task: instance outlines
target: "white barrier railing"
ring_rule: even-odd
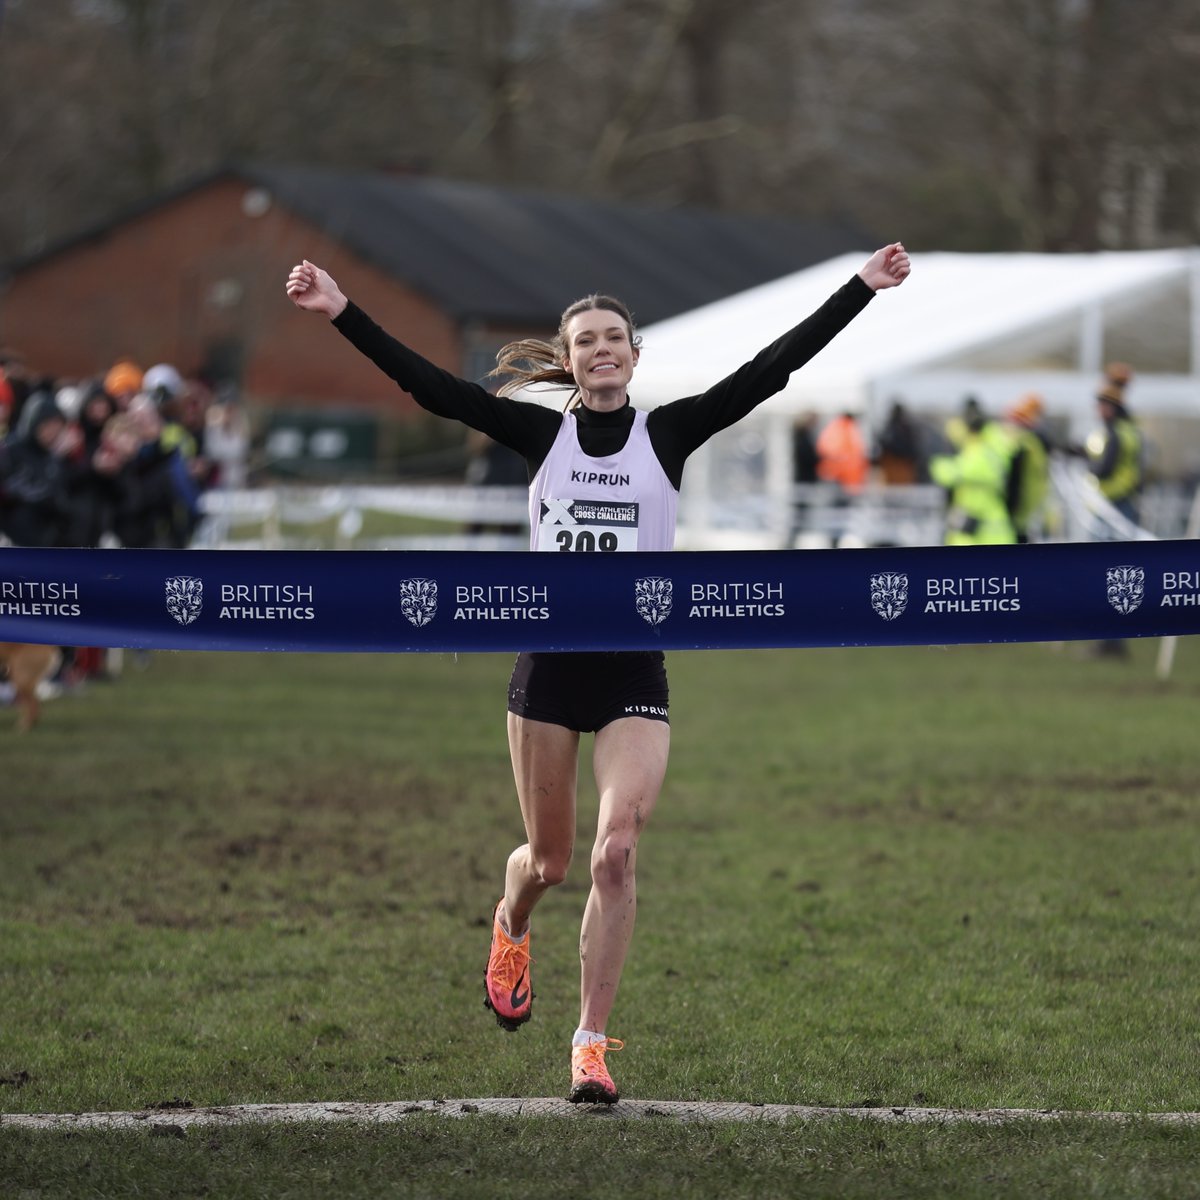
[[[1159,535],[1132,521],[1113,506],[1091,482],[1084,466],[1078,460],[1054,458],[1050,463],[1051,480],[1055,493],[1063,505],[1064,521],[1063,536],[1057,540],[1071,541],[1154,540]]]
[[[294,528],[308,529],[334,523],[334,548],[394,549],[417,548],[485,548],[524,549],[528,543],[527,534],[498,534],[492,531],[498,526],[527,528],[527,491],[523,488],[406,485],[389,487],[376,486],[296,487],[210,491],[201,497],[202,520],[191,543],[196,548],[253,548],[274,549],[310,546],[312,537],[293,533]],[[481,526],[480,531],[363,537],[364,515],[369,513],[443,521],[449,525]]]
[[[200,548],[310,548],[318,544],[339,548],[388,549],[524,549],[528,543],[527,491],[521,487],[484,487],[465,485],[374,485],[215,490],[201,496],[203,518],[191,545]],[[792,528],[785,537],[770,534],[761,497],[736,497],[706,504],[707,524],[681,523],[679,545],[691,549],[729,548],[731,537],[739,532],[757,537],[760,548],[848,546],[933,546],[943,541],[946,502],[944,490],[933,484],[895,485],[870,484],[856,495],[846,496],[833,484],[810,484],[792,488]],[[1114,508],[1087,479],[1082,463],[1056,459],[1050,468],[1057,516],[1049,538],[1056,541],[1135,540],[1184,536],[1193,507],[1193,495],[1179,487],[1160,486],[1148,489],[1141,499],[1142,525],[1135,525]],[[443,522],[446,528],[420,533],[362,533],[370,514]],[[319,526],[332,526],[318,540],[313,539]]]

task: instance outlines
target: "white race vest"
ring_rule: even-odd
[[[646,412],[637,411],[625,446],[615,455],[597,458],[586,455],[579,444],[577,422],[572,412],[564,413],[560,430],[530,487],[531,550],[542,551],[624,551],[673,549],[678,496],[653,450],[646,429]]]

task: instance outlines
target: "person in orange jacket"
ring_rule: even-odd
[[[860,492],[868,478],[869,456],[865,439],[853,414],[845,412],[830,421],[820,433],[816,445],[818,460],[817,473],[820,480],[837,483],[848,495]]]

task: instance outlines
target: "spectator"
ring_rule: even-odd
[[[975,422],[982,428],[987,419],[979,400],[973,395],[969,395],[964,398],[960,414],[952,416],[946,421],[943,432],[945,439],[954,450],[960,449],[967,439],[970,426]]]
[[[197,379],[189,378],[184,381],[183,391],[178,401],[178,419],[196,450],[188,465],[190,477],[198,490],[202,492],[215,485],[219,474],[218,464],[208,455],[205,443],[207,431],[207,415],[213,404],[213,394],[207,385]]]
[[[793,425],[792,438],[793,482],[800,484],[809,484],[816,483],[818,479],[818,457],[816,445],[816,434],[818,419],[816,412],[807,411]]]
[[[131,359],[119,359],[104,376],[103,387],[113,398],[118,411],[126,411],[134,397],[141,391],[143,384],[143,371]]]
[[[41,390],[54,390],[54,380],[47,378],[41,378],[29,369],[19,354],[10,350],[0,351],[0,368],[3,372],[11,397],[8,412],[6,428],[0,432],[0,436],[17,428],[25,403],[34,392]]]
[[[1100,426],[1088,436],[1085,446],[1090,481],[1111,504],[1129,521],[1136,525],[1139,519],[1138,500],[1144,480],[1144,441],[1140,430],[1128,412],[1126,401],[1127,388],[1132,378],[1132,370],[1126,364],[1114,363],[1106,367],[1104,380],[1097,392],[1096,399]],[[1096,657],[1129,658],[1129,650],[1126,641],[1109,638],[1096,643],[1093,652]]]
[[[914,484],[921,479],[924,469],[920,432],[905,405],[899,401],[894,401],[887,420],[879,435],[877,459],[885,484],[893,485]]]
[[[31,394],[25,403],[17,427],[0,445],[0,528],[16,546],[52,547],[65,545],[70,515],[68,462],[79,443],[78,429],[70,426],[57,406],[52,390],[44,389]]]
[[[82,438],[82,449],[84,457],[90,459],[100,447],[104,427],[117,410],[116,402],[99,381],[83,385],[82,396],[77,418]]]
[[[1008,493],[1012,501],[1011,513],[1018,543],[1037,540],[1044,531],[1048,516],[1047,507],[1050,495],[1050,441],[1043,431],[1044,401],[1039,394],[1031,392],[1024,395],[1008,410],[1006,417],[1015,452],[1012,457]]]
[[[180,449],[185,457],[195,456],[197,445],[182,421],[182,406],[180,402],[184,389],[184,381],[177,369],[169,364],[161,363],[148,368],[143,378],[141,394],[149,398],[157,408],[162,422],[160,438],[166,450]]]
[[[245,488],[247,481],[247,469],[251,439],[249,424],[241,407],[234,396],[218,394],[206,410],[202,444],[205,456],[214,466],[214,473],[209,485],[229,489]]]
[[[199,497],[211,474],[211,463],[200,453],[201,445],[186,419],[189,405],[195,406],[198,397],[188,395],[195,390],[172,364],[160,363],[149,368],[144,375],[141,395],[156,407],[160,424],[158,447],[166,464],[171,486],[171,502],[163,507],[167,544],[180,549],[188,544],[200,517]]]
[[[869,460],[865,440],[853,413],[844,412],[829,422],[817,437],[818,476],[821,480],[838,484],[845,496],[860,493],[869,474]]]
[[[7,359],[0,354],[0,439],[4,436],[9,428],[16,402],[13,386],[8,376],[8,366]]]
[[[71,522],[69,540],[71,545],[95,548],[118,540],[117,529],[122,514],[129,504],[130,486],[128,465],[136,453],[139,443],[135,436],[122,442],[114,438],[112,431],[122,425],[128,432],[134,424],[128,414],[118,414],[111,396],[98,384],[94,384],[86,391],[80,414],[81,450],[73,467],[71,483]]]
[[[1127,410],[1126,389],[1129,378],[1126,374],[1124,383],[1117,383],[1108,377],[1098,391],[1096,397],[1100,426],[1088,436],[1085,447],[1091,481],[1108,501],[1130,521],[1136,524],[1138,520],[1138,499],[1144,480],[1144,444],[1141,432]]]
[[[180,531],[188,524],[178,511],[177,482],[180,476],[177,449],[166,449],[162,442],[163,423],[157,407],[149,396],[140,393],[129,405],[130,429],[135,432],[140,447],[128,467],[128,501],[119,516],[117,535],[122,545],[135,548],[163,548],[181,546]]]
[[[128,466],[139,446],[136,437],[127,436],[124,443],[113,434],[122,422],[128,431],[132,419],[126,414],[116,414],[114,401],[98,382],[82,387],[78,421],[82,443],[72,464],[70,491],[71,516],[67,544],[92,548],[115,545],[118,541],[116,530],[120,515],[127,504],[129,491]],[[69,661],[65,682],[77,685],[93,679],[113,678],[109,663],[118,652],[95,646],[70,648],[65,654]]]
[[[987,419],[982,410],[977,407],[963,415],[962,442],[956,453],[936,456],[930,460],[929,468],[932,479],[948,491],[950,500],[947,516],[945,541],[947,545],[1015,544],[1016,534],[1011,518],[1007,494],[1010,460],[986,434]]]

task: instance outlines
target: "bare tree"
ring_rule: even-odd
[[[699,204],[793,216],[839,216],[920,247],[1063,249],[1147,245],[1200,239],[1200,10],[1193,0],[867,0],[507,0],[173,0],[7,0],[0,36],[0,261],[11,261],[205,171],[236,160],[310,163],[370,170],[401,168],[668,205]]]
[[[1171,158],[1195,141],[1195,116],[1169,142],[1164,127],[1147,118],[1156,91],[1196,93],[1185,49],[1164,34],[1161,18],[1168,15],[1177,31],[1196,23],[1189,7],[1169,0],[1155,5],[1157,21],[1147,20],[1147,6],[1137,0],[978,0],[968,7],[949,0],[924,0],[897,34],[897,46],[920,39],[909,61],[925,72],[925,83],[902,89],[893,111],[897,139],[911,165],[905,179],[924,238],[946,245],[1031,248],[1044,250],[1091,249],[1114,244],[1136,244],[1132,227],[1118,233],[1106,213],[1127,208],[1138,185],[1135,171],[1121,170],[1132,158]],[[1157,62],[1158,85],[1145,76],[1147,61]],[[1144,228],[1140,240],[1154,240],[1157,235]]]

